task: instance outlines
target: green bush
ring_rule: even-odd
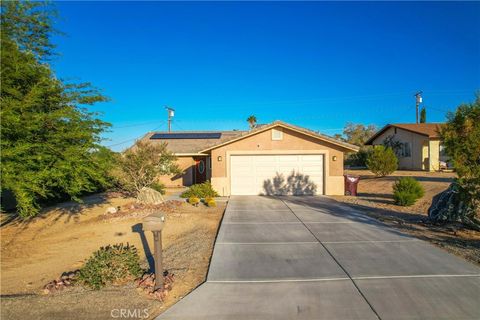
[[[165,194],[165,185],[161,183],[156,182],[154,183],[149,186],[150,188],[155,190],[163,195]]]
[[[424,189],[420,183],[411,177],[404,177],[395,182],[393,189],[394,193],[393,194],[394,200],[397,205],[406,206],[410,206],[414,204],[416,200],[422,197],[425,193]]]
[[[180,197],[185,198],[195,197],[200,198],[215,197],[219,196],[217,192],[213,189],[211,183],[208,181],[201,184],[197,184],[190,186],[188,190],[187,190],[180,195]]]
[[[141,267],[137,250],[134,246],[127,243],[127,245],[117,244],[110,246],[102,247],[92,255],[83,267],[79,271],[78,279],[85,285],[94,289],[99,289],[105,286],[105,285],[127,280],[132,280],[141,276],[144,271]]]
[[[366,163],[369,170],[377,176],[385,176],[390,174],[394,172],[398,167],[398,160],[393,150],[382,145],[379,145],[374,147],[372,151],[368,155]]]
[[[362,147],[358,152],[354,153],[348,154],[345,159],[345,165],[353,167],[365,167],[368,156],[372,149],[366,146],[367,147]]]

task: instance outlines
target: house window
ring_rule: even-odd
[[[409,142],[404,142],[406,143],[401,143],[399,152],[401,157],[411,157],[411,147]]]
[[[283,140],[283,131],[282,131],[278,129],[272,129],[272,140]]]

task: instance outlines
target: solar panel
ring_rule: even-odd
[[[218,139],[222,136],[220,132],[210,133],[197,133],[191,132],[193,133],[156,133],[151,136],[150,139]]]

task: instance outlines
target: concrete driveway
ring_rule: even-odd
[[[230,198],[216,242],[207,281],[159,317],[159,319],[436,319],[480,319],[480,268],[416,238],[405,235],[359,213],[345,205],[324,197],[290,197],[274,198],[255,196],[236,196]]]

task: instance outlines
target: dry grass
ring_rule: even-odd
[[[431,242],[455,254],[480,265],[480,232],[468,229],[458,223],[443,225],[432,224],[427,220],[428,210],[434,196],[448,188],[454,177],[454,173],[412,171],[396,171],[390,176],[377,178],[368,170],[347,170],[346,173],[360,176],[357,197],[345,196],[334,196],[336,200],[346,203],[392,226],[417,237]],[[402,207],[394,204],[392,186],[398,177],[411,176],[418,180],[425,189],[425,195],[412,206],[408,207]]]
[[[148,299],[137,292],[133,286],[110,287],[99,291],[92,291],[77,287],[56,294],[45,296],[39,294],[43,286],[49,281],[58,277],[62,272],[78,269],[91,254],[101,246],[122,242],[136,245],[146,268],[148,265],[145,253],[153,246],[151,233],[141,234],[141,214],[126,213],[126,217],[120,218],[117,214],[108,219],[104,215],[107,207],[128,205],[134,199],[115,197],[104,195],[88,196],[83,204],[65,203],[47,209],[38,217],[27,222],[15,221],[8,222],[8,217],[3,217],[1,222],[7,222],[1,229],[1,272],[2,276],[1,289],[1,315],[3,319],[20,319],[32,317],[38,319],[111,319],[110,311],[115,308],[138,309],[147,309],[151,318],[155,317],[163,310],[188,293],[204,281],[212,252],[214,240],[226,203],[219,203],[217,208],[209,208],[203,205],[195,208],[187,204],[180,205],[167,213],[167,222],[163,233],[164,257],[165,268],[175,274],[175,282],[172,290],[164,303]]]

